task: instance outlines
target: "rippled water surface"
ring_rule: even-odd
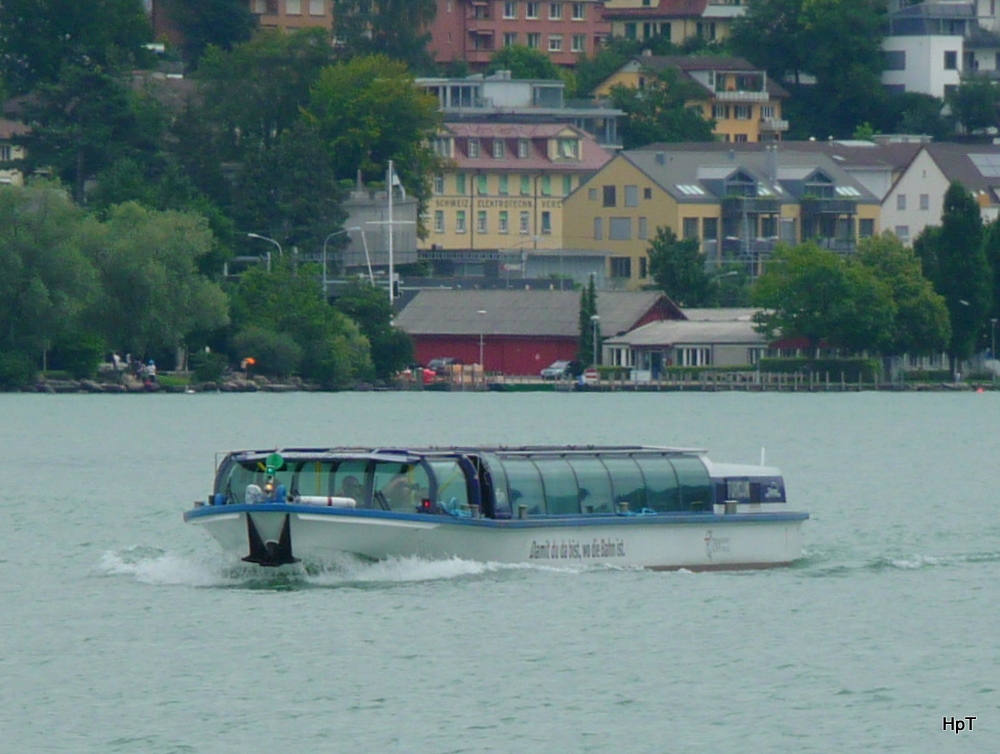
[[[1000,752],[1000,532],[998,482],[1000,394],[359,394],[112,396],[0,395],[0,437],[8,543],[0,555],[0,751],[23,752],[696,752]],[[344,562],[324,570],[279,575],[226,561],[204,532],[181,522],[181,512],[209,492],[216,453],[234,448],[352,444],[589,443],[668,444],[707,447],[715,460],[780,465],[795,507],[808,509],[805,559],[789,569],[729,574],[501,566],[460,561]],[[972,732],[943,732],[942,718],[976,716]]]

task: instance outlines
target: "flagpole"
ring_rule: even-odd
[[[394,308],[394,270],[393,247],[393,179],[394,175],[393,166],[393,162],[390,158],[388,161],[388,170],[386,183],[388,188],[388,228],[389,232],[388,247],[388,265],[389,287],[390,313]]]

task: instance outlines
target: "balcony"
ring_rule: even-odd
[[[770,96],[768,92],[764,91],[758,91],[739,90],[735,91],[716,91],[712,94],[717,102],[766,102],[770,100]]]
[[[766,133],[778,133],[787,131],[789,127],[789,124],[787,120],[772,118],[762,118],[759,122],[759,131]]]

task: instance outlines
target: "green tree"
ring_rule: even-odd
[[[435,18],[437,6],[436,0],[334,0],[334,15],[336,19],[338,37],[343,40],[348,50],[355,55],[382,55],[404,63],[412,69],[430,72],[434,64],[426,48],[430,36],[427,30],[430,23]]]
[[[276,264],[270,273],[261,267],[245,271],[232,295],[233,326],[237,333],[257,328],[290,338],[302,352],[294,369],[303,377],[317,382],[330,389],[348,388],[358,381],[372,379],[373,370],[368,342],[354,322],[328,304],[323,297],[317,270],[301,269],[294,275],[289,264]],[[231,355],[238,360],[254,354],[236,352]]]
[[[140,155],[156,148],[155,140],[163,129],[152,104],[129,91],[118,79],[95,68],[68,67],[63,70],[63,76],[57,83],[39,85],[33,96],[26,102],[22,118],[31,128],[30,132],[13,140],[25,148],[25,158],[20,162],[24,174],[32,174],[41,169],[51,170],[73,188],[73,197],[83,204],[85,181],[123,156]]]
[[[0,72],[10,95],[26,94],[40,84],[54,84],[64,77],[64,67],[83,67],[108,71],[121,70],[149,60],[149,55],[143,46],[152,40],[152,29],[140,2],[133,0],[3,0],[0,6]]]
[[[50,183],[36,182],[23,187],[0,187],[0,298],[0,353],[5,364],[19,363],[18,375],[25,364],[40,363],[42,354],[59,341],[65,341],[84,329],[85,311],[99,293],[99,281],[94,267],[81,250],[78,235],[83,214],[58,187]]]
[[[997,125],[998,106],[1000,106],[1000,88],[986,76],[976,76],[963,80],[958,87],[946,94],[945,100],[950,107],[953,118],[962,125],[966,133],[971,133]]]
[[[734,51],[766,70],[771,77],[780,81],[788,77],[798,83],[801,73],[806,70],[809,51],[801,34],[801,19],[803,0],[755,0],[747,9],[746,13],[733,20],[730,43]]]
[[[692,101],[704,100],[708,95],[701,87],[681,81],[677,70],[667,68],[649,82],[643,90],[621,85],[612,86],[611,97],[614,106],[626,112],[626,120],[621,129],[624,148],[629,149],[660,142],[713,141],[715,137],[713,132],[714,121],[704,119],[700,107],[691,105]]]
[[[950,321],[944,299],[934,292],[931,282],[924,277],[920,262],[912,248],[905,246],[894,233],[887,232],[880,236],[872,236],[861,241],[856,256],[850,261],[870,269],[889,286],[896,309],[892,334],[882,351],[889,355],[930,355],[945,350],[950,338]]]
[[[851,265],[834,252],[821,249],[812,242],[793,247],[779,246],[763,274],[758,279],[753,290],[753,303],[762,309],[755,317],[759,330],[771,339],[804,338],[815,351],[821,344],[856,351],[867,350],[878,351],[890,342],[895,314],[895,307],[889,286],[877,278],[872,270],[860,265]]]
[[[649,271],[657,287],[665,293],[680,306],[696,307],[709,306],[714,303],[713,278],[705,271],[705,260],[700,250],[698,238],[691,238],[680,240],[671,228],[662,226],[657,228],[656,234],[647,251],[649,258]]]
[[[334,161],[334,171],[340,178],[353,179],[359,169],[366,180],[383,181],[391,158],[402,182],[423,200],[428,196],[431,176],[440,172],[440,160],[435,156],[431,145],[441,121],[436,98],[419,90],[403,64],[383,56],[359,57],[324,69],[315,85],[306,115],[318,131]]]
[[[228,302],[222,290],[199,273],[197,259],[211,250],[214,240],[204,218],[193,214],[149,210],[135,203],[128,203],[112,208],[105,222],[90,218],[81,229],[81,247],[97,269],[102,283],[102,292],[88,309],[87,320],[91,328],[103,335],[111,347],[139,354],[150,353],[167,354],[184,345],[191,333],[216,329],[228,323]]]
[[[385,291],[360,279],[356,278],[349,282],[345,289],[334,302],[335,307],[354,321],[368,340],[376,379],[387,380],[414,360],[414,350],[412,341],[408,334],[392,326],[392,309]]]
[[[210,46],[229,51],[235,44],[249,40],[257,24],[248,3],[231,0],[161,0],[165,11],[172,24],[180,31],[183,41],[181,45],[182,57],[189,66],[196,68],[206,49]]]
[[[600,342],[600,321],[592,318],[598,315],[596,284],[593,276],[591,276],[588,286],[582,291],[579,315],[579,335],[577,360],[584,366],[598,364],[600,359],[600,348],[595,352],[594,341]]]
[[[936,292],[942,296],[948,309],[951,323],[951,338],[947,352],[955,361],[970,358],[983,335],[987,319],[993,307],[992,292],[992,275],[983,245],[983,226],[979,207],[973,196],[959,183],[953,182],[946,191],[941,226],[928,226],[915,241],[914,250],[920,258],[926,275],[931,281]]]
[[[485,72],[493,73],[499,70],[510,70],[512,79],[522,79],[559,80],[561,76],[559,68],[552,61],[550,57],[539,49],[531,48],[520,45],[501,46],[492,56]]]

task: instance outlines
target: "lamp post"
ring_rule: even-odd
[[[479,334],[479,363],[485,374],[484,355],[484,321],[487,310],[480,309],[477,313],[479,316],[480,321]]]
[[[595,314],[590,317],[592,325],[592,336],[593,340],[592,353],[592,361],[595,368],[599,363],[597,347],[598,337],[598,330],[600,319],[599,315]]]
[[[326,236],[322,249],[322,276],[323,292],[325,297],[327,290],[327,245],[330,239],[339,235],[348,233],[354,231],[359,231],[361,227],[355,226],[354,227],[346,228],[333,232]]]
[[[272,238],[255,233],[246,233],[247,237],[250,238],[266,241],[273,244],[278,248],[279,258],[283,256],[282,248],[278,241]],[[271,270],[271,257],[269,252],[267,258],[267,267],[269,273]]]

